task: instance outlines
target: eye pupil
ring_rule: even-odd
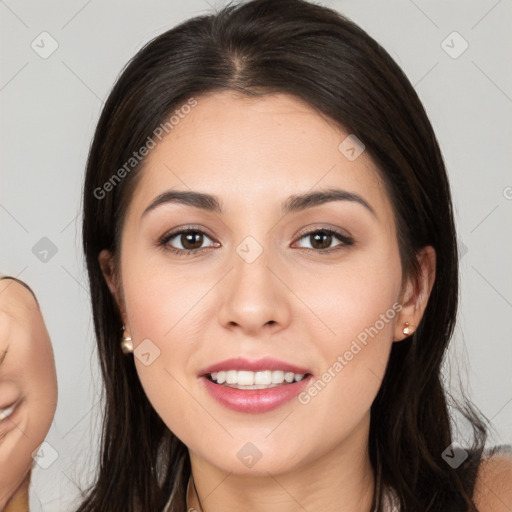
[[[184,248],[190,250],[196,249],[201,247],[203,243],[203,234],[196,232],[182,234],[181,242]]]
[[[312,235],[311,236],[314,241],[314,244],[312,241],[312,246],[316,248],[322,249],[329,248],[331,245],[332,239],[332,235],[328,233],[322,232],[317,232]],[[320,243],[320,247],[316,246],[315,245],[316,241]]]

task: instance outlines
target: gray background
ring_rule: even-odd
[[[40,462],[46,469],[36,464],[31,495],[32,511],[69,511],[78,493],[77,484],[87,485],[95,468],[98,440],[100,380],[93,343],[92,322],[80,242],[80,195],[88,147],[103,103],[124,63],[148,40],[191,16],[209,13],[214,0],[166,1],[24,1],[0,0],[1,67],[0,88],[1,121],[0,272],[17,276],[31,285],[38,296],[54,346],[59,385],[59,407],[46,441],[51,445]],[[321,4],[335,8],[362,26],[390,52],[412,81],[429,114],[444,153],[453,190],[461,252],[461,310],[446,375],[456,377],[458,369],[474,403],[488,416],[497,431],[493,443],[512,443],[512,346],[509,326],[512,312],[512,274],[510,265],[512,250],[512,179],[510,144],[512,140],[512,87],[510,26],[512,10],[511,0],[452,1],[396,0],[383,2],[363,0],[325,1]],[[45,59],[40,54],[50,51],[53,38],[59,48]],[[54,245],[43,262],[38,249]]]

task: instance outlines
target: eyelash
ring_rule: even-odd
[[[186,256],[194,254],[199,254],[207,250],[212,248],[211,246],[197,249],[179,249],[168,245],[169,241],[180,235],[190,233],[202,234],[211,239],[203,230],[192,227],[188,227],[165,235],[159,239],[158,246],[170,251],[179,256]],[[330,253],[344,248],[350,246],[354,245],[354,240],[351,238],[335,230],[324,228],[318,228],[299,235],[301,236],[297,239],[299,240],[317,233],[323,233],[328,235],[332,235],[340,240],[342,243],[333,247],[325,249],[317,249],[304,247],[300,248],[309,251],[322,254]]]

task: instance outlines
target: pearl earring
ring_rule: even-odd
[[[408,326],[410,325],[409,322],[405,322],[403,330],[403,334],[407,336],[411,334],[412,333],[412,329]]]
[[[132,353],[133,351],[133,344],[132,339],[130,336],[126,336],[126,332],[125,332],[122,339],[121,343],[120,343],[122,351],[125,354]],[[123,332],[124,330],[125,329],[123,325]]]

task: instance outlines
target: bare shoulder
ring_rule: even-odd
[[[480,512],[510,512],[512,509],[512,446],[508,445],[498,447],[496,453],[492,453],[488,456],[482,459],[475,484],[473,499],[477,507]]]

